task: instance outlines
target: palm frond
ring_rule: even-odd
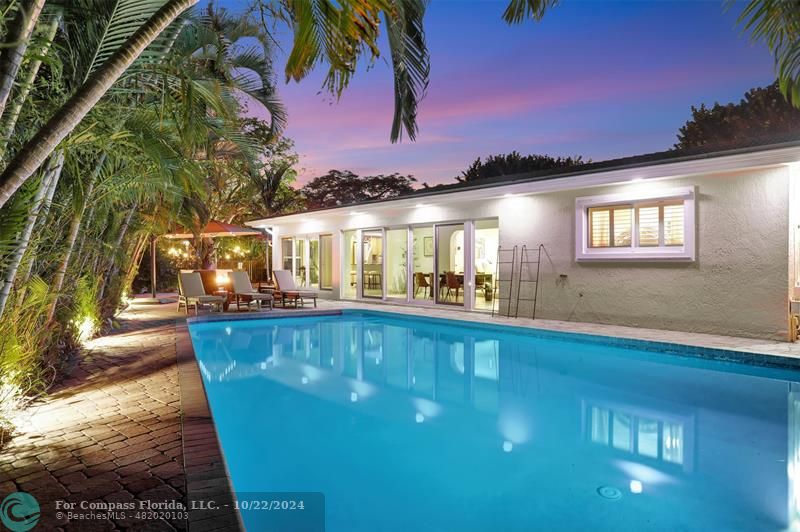
[[[559,4],[560,0],[511,0],[503,14],[503,20],[509,24],[518,24],[523,22],[527,19],[538,21],[542,20],[547,10]]]
[[[774,56],[781,92],[796,107],[800,107],[800,10],[796,1],[778,0],[751,0],[745,7],[739,16],[738,21],[746,31],[750,31],[753,41],[764,41]],[[728,1],[727,8],[737,5],[732,1]]]

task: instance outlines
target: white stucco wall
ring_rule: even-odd
[[[662,181],[639,186],[696,186],[697,260],[689,263],[632,263],[576,262],[574,258],[575,224],[575,197],[619,192],[635,189],[637,185],[603,187],[505,199],[500,219],[500,245],[526,244],[534,248],[543,242],[547,251],[542,266],[536,317],[764,338],[787,339],[789,208],[789,174],[786,168],[773,169]],[[531,310],[528,304],[520,306],[519,314],[529,316]]]
[[[358,213],[344,210],[307,215],[271,222],[278,243],[283,236],[333,233],[334,290],[328,295],[338,299],[341,286],[341,231],[346,230],[492,218],[499,218],[500,244],[504,247],[524,244],[534,250],[542,242],[545,246],[536,316],[544,318],[776,339],[787,339],[787,310],[789,291],[789,168],[782,166],[763,169],[709,174],[687,177],[505,197],[503,190],[487,189],[481,199],[463,199],[457,194],[425,199],[427,205],[387,203],[369,207]],[[575,262],[575,197],[683,186],[696,186],[696,235],[697,259],[693,262]],[[520,304],[519,316],[530,316],[530,304]],[[274,261],[280,265],[280,245],[276,245]]]

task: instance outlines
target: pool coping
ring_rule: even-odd
[[[186,479],[186,497],[188,509],[187,530],[238,532],[245,530],[239,513],[233,505],[235,498],[230,476],[210,409],[205,388],[189,334],[187,321],[182,318],[175,321],[175,333],[176,353],[181,410],[181,422],[184,468]],[[208,509],[192,502],[213,501],[222,507],[216,509]]]
[[[387,315],[407,320],[424,321],[441,321],[462,324],[467,323],[471,327],[482,330],[509,330],[529,336],[552,340],[567,340],[579,343],[610,346],[626,349],[635,349],[669,355],[743,364],[752,366],[793,370],[800,369],[800,357],[770,352],[756,348],[737,347],[733,346],[724,348],[617,336],[611,334],[565,331],[533,326],[526,324],[512,324],[489,322],[482,322],[454,317],[426,316],[366,308],[332,308],[323,309],[274,310],[269,312],[238,314],[211,314],[187,318],[187,324],[197,323],[226,322],[245,320],[264,320],[293,317],[330,316],[336,315],[357,314]]]

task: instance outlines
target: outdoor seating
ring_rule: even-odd
[[[415,281],[416,287],[414,293],[415,299],[420,289],[424,289],[423,294],[427,298],[430,289],[432,288],[426,277],[425,273],[421,272],[415,272]]]
[[[250,309],[250,304],[255,303],[259,311],[262,310],[262,303],[267,302],[270,310],[272,310],[274,298],[272,294],[260,292],[252,287],[248,274],[244,271],[233,271],[228,274],[232,282],[237,312],[240,308],[240,303],[244,302],[248,310]]]
[[[179,282],[179,289],[178,312],[183,304],[186,312],[188,316],[190,304],[195,306],[195,315],[198,315],[198,310],[201,304],[208,304],[216,308],[221,312],[226,299],[222,296],[208,295],[203,286],[201,275],[196,272],[187,273],[182,271],[178,276]]]
[[[295,283],[291,273],[287,270],[274,270],[273,275],[276,289],[273,295],[276,303],[280,303],[284,308],[287,303],[291,303],[296,307],[299,305],[304,306],[306,299],[312,299],[316,308],[318,294],[316,291],[304,290],[299,290]]]
[[[445,274],[445,285],[446,291],[445,296],[445,300],[449,300],[454,294],[455,296],[454,301],[458,302],[459,292],[463,286],[462,282],[461,282],[453,271],[446,271]]]

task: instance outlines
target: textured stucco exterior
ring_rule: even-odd
[[[450,221],[463,222],[491,218],[498,218],[501,247],[528,245],[532,259],[539,244],[544,244],[536,316],[542,318],[774,339],[787,339],[788,298],[795,280],[790,278],[790,166],[775,165],[755,169],[704,173],[681,177],[530,193],[508,195],[503,189],[487,189],[483,195],[444,195],[425,205],[393,202],[372,206],[361,213],[343,209],[268,221],[277,243],[282,237],[321,234],[333,234],[333,290],[323,294],[337,299],[342,295],[343,231],[354,229],[391,228]],[[695,186],[696,260],[689,262],[576,262],[575,200],[579,197],[688,186]],[[511,313],[531,317],[530,303],[521,303],[518,311],[512,304]],[[276,265],[281,264],[280,245],[275,245],[273,258]],[[465,242],[467,257],[472,253],[469,244]],[[509,310],[506,303],[500,307],[504,313]],[[471,223],[464,224],[468,236]]]
[[[575,262],[575,198],[591,194],[615,193],[635,186],[615,186],[511,198],[499,218],[501,245],[526,244],[534,248],[541,242],[547,251],[542,261],[537,317],[730,335],[785,339],[787,334],[789,211],[789,172],[787,167],[662,181],[657,186],[696,186],[696,260],[692,262],[632,262]],[[530,304],[522,304],[519,315],[530,316]]]

